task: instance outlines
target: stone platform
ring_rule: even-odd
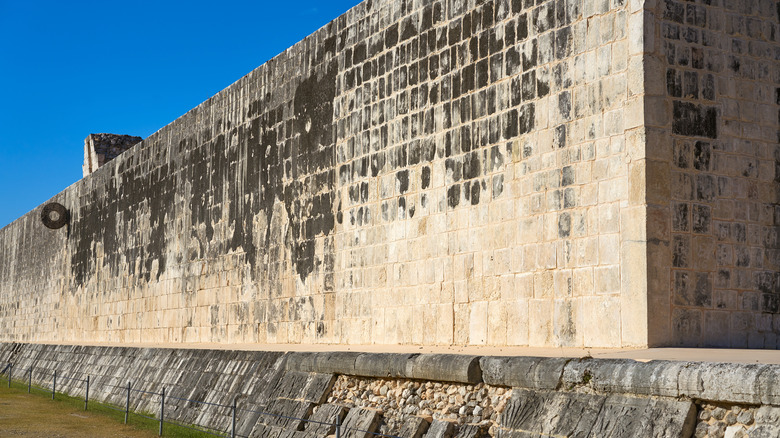
[[[228,432],[234,399],[237,407],[237,434],[254,437],[321,437],[334,433],[336,421],[342,425],[342,436],[367,437],[373,432],[402,437],[525,437],[570,436],[615,437],[651,436],[656,437],[725,436],[776,437],[780,431],[780,366],[773,364],[617,359],[585,357],[544,357],[400,352],[390,353],[348,351],[263,351],[20,344],[1,344],[0,363],[13,363],[15,378],[24,379],[31,367],[33,383],[50,388],[51,373],[58,371],[58,390],[82,398],[85,388],[81,380],[90,375],[90,399],[124,406],[128,381],[132,388],[149,392],[131,399],[131,410],[157,413],[156,393],[166,387],[166,419]]]

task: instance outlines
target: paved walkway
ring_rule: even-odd
[[[453,346],[430,347],[397,345],[360,345],[302,344],[216,344],[208,343],[186,344],[160,343],[115,344],[109,343],[89,343],[88,345],[154,348],[175,348],[268,351],[350,351],[381,353],[436,353],[493,356],[581,357],[633,359],[639,361],[664,360],[745,363],[780,364],[780,350],[668,348],[634,349],[603,349],[504,347]],[[78,343],[58,343],[64,345],[78,345]]]

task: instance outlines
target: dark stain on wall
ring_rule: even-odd
[[[674,101],[673,106],[673,133],[678,135],[700,137],[717,138],[717,110],[713,107],[708,107],[690,102]]]
[[[322,76],[314,74],[302,82],[296,89],[293,105],[294,111],[292,150],[291,155],[296,158],[292,166],[291,182],[285,184],[283,201],[291,224],[293,242],[292,257],[295,268],[302,281],[314,270],[315,258],[315,237],[322,234],[327,236],[333,231],[335,224],[335,213],[333,208],[335,193],[335,151],[333,137],[333,101],[335,96],[337,68],[333,61]]]
[[[97,184],[93,190],[89,185],[83,187],[90,192],[82,194],[89,201],[81,203],[71,227],[71,240],[73,247],[71,263],[71,272],[75,286],[83,286],[94,273],[97,267],[97,244],[102,245],[103,265],[109,267],[113,276],[120,276],[122,257],[126,257],[129,274],[138,273],[146,282],[150,282],[155,260],[157,264],[155,280],[159,279],[166,269],[166,214],[173,203],[176,184],[176,174],[170,171],[166,157],[161,157],[163,163],[154,170],[147,169],[131,157],[121,162],[116,175],[103,172],[99,177],[105,179],[105,184]],[[150,231],[148,239],[141,239],[141,222],[147,214]],[[149,150],[160,149],[160,143],[150,141]],[[128,242],[119,248],[119,242]],[[117,227],[119,217],[122,223]],[[123,235],[117,235],[120,229]]]

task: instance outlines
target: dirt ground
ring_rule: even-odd
[[[136,429],[130,426],[119,423],[102,415],[86,412],[62,402],[50,400],[40,396],[30,395],[25,392],[3,388],[0,392],[0,437],[61,438],[112,437],[149,438],[158,436],[154,432]]]

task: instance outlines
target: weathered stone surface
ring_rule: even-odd
[[[696,406],[691,402],[660,398],[642,398],[619,395],[611,395],[607,399],[594,426],[590,436],[607,437],[634,437],[638,436],[657,437],[687,437],[691,435],[695,427],[696,417]]]
[[[455,435],[456,431],[455,425],[450,421],[438,420],[434,420],[424,438],[451,438]]]
[[[101,133],[102,134],[90,134],[85,140],[84,153],[83,176],[87,176],[108,162],[112,160],[138,143],[142,141],[141,137],[125,135],[121,135]]]
[[[767,365],[759,374],[757,387],[760,392],[760,402],[763,404],[780,405],[780,366],[776,365]]]
[[[168,419],[227,431],[230,423],[232,399],[237,396],[239,435],[299,438],[328,435],[329,425],[315,426],[314,421],[331,424],[350,407],[363,414],[341,419],[348,425],[363,422],[369,430],[373,420],[383,419],[381,432],[397,436],[414,413],[436,418],[427,435],[464,433],[465,427],[448,432],[439,419],[450,418],[461,424],[478,423],[496,428],[494,437],[535,437],[550,434],[593,436],[683,436],[696,430],[696,435],[717,434],[771,436],[780,422],[780,407],[755,405],[740,401],[769,392],[755,382],[774,371],[774,366],[657,362],[634,362],[637,371],[631,371],[631,361],[586,359],[568,362],[558,391],[550,391],[450,382],[340,376],[334,385],[330,374],[305,373],[288,369],[290,356],[280,353],[202,350],[142,349],[134,348],[0,344],[0,363],[13,362],[16,377],[34,366],[33,383],[46,386],[51,383],[49,370],[58,369],[58,389],[74,396],[83,396],[84,386],[79,379],[88,373],[91,377],[90,399],[123,405],[128,379],[134,390],[158,391],[165,386],[169,404]],[[699,407],[698,421],[693,403],[668,397],[672,377],[688,367],[682,387]],[[153,411],[159,407],[156,397],[131,398],[131,409]],[[721,377],[729,368],[747,377],[742,390],[731,393],[735,380]],[[331,403],[342,403],[347,407],[331,404],[321,405],[309,416],[317,398],[324,392]],[[649,382],[666,382],[662,385],[638,385],[638,376],[648,376]],[[203,407],[197,400],[224,405]],[[508,358],[481,362],[493,366]],[[382,409],[382,417],[375,410],[359,409],[368,406]],[[653,396],[636,397],[641,391]],[[485,375],[495,375],[488,366]],[[699,386],[686,383],[698,379]]]
[[[312,373],[307,373],[295,371],[287,371],[276,384],[270,393],[270,398],[280,398],[305,401],[316,404],[322,403],[326,397],[335,378],[334,374]]]
[[[274,388],[281,375],[284,353],[214,350],[153,349],[147,348],[0,344],[0,363],[12,362],[18,371],[33,369],[32,380],[34,384],[50,387],[52,374],[55,369],[58,375],[57,390],[78,397],[83,396],[86,388],[82,380],[90,375],[90,399],[124,406],[128,380],[133,390],[160,392],[164,386],[168,397],[166,415],[173,420],[187,424],[200,425],[219,430],[228,430],[231,420],[231,408],[234,397],[238,396],[238,408],[246,410],[261,410],[265,408],[270,388]],[[155,412],[159,411],[159,397],[143,397],[141,393],[131,392],[131,408],[138,411]],[[238,432],[246,436],[258,422],[258,414],[245,412],[239,416]],[[202,405],[197,401],[219,404],[224,407]]]
[[[780,330],[770,315],[780,315],[779,221],[776,214],[778,105],[775,82],[777,14],[766,0],[748,11],[728,2],[487,0],[476,2],[374,0],[361,3],[52,199],[73,212],[69,233],[44,230],[37,210],[0,231],[0,338],[8,341],[67,342],[274,343],[622,347],[685,345],[775,348]],[[360,363],[360,374],[375,374],[373,364]],[[383,375],[401,376],[399,367]]]
[[[381,421],[381,412],[376,410],[364,408],[354,408],[349,411],[342,424],[341,429],[341,436],[347,438],[367,438],[372,436],[372,433],[376,431]]]
[[[415,416],[411,416],[406,418],[403,426],[397,436],[401,438],[421,438],[429,428],[430,424],[429,421],[423,418]]]
[[[427,380],[433,380],[464,383],[478,383],[482,381],[482,372],[480,366],[480,358],[476,356],[445,354],[423,354],[415,356],[411,360],[412,371],[410,375],[402,376],[414,379]]]
[[[632,360],[594,359],[581,359],[568,362],[562,375],[562,382],[565,388],[581,385],[587,385],[599,391],[607,393],[619,393],[643,395],[654,395],[674,397],[679,396],[678,381],[681,369],[689,365],[685,363],[664,361],[653,361],[644,363]]]
[[[454,436],[457,438],[479,438],[488,437],[488,429],[487,425],[471,424],[467,424],[459,427],[457,434]]]
[[[370,354],[366,353],[358,356],[355,361],[354,374],[358,376],[375,377],[405,377],[410,376],[413,372],[413,359],[417,357],[417,354],[400,354],[388,353]]]
[[[288,370],[323,373],[333,373],[354,374],[355,370],[355,362],[357,358],[361,353],[355,352],[316,352],[306,353],[296,352],[290,354],[286,365]]]
[[[743,2],[707,2],[694,4],[677,0],[644,2],[635,23],[645,29],[635,35],[641,36],[643,53],[645,97],[646,155],[647,242],[667,250],[660,251],[646,263],[654,274],[648,275],[649,331],[657,337],[655,345],[776,349],[778,345],[778,326],[771,322],[780,312],[779,292],[778,215],[758,213],[777,209],[778,159],[777,135],[779,102],[776,84],[767,84],[762,65],[775,71],[778,41],[767,42],[761,32],[747,30],[778,26],[777,4],[758,2],[754,8]],[[764,44],[773,49],[762,52],[745,48]],[[766,94],[749,92],[753,87],[775,90]],[[744,107],[764,108],[745,116]],[[736,389],[735,399],[748,400]],[[768,155],[761,150],[765,143],[772,152]],[[686,379],[682,383],[697,387]]]
[[[279,398],[273,401],[264,407],[265,414],[261,415],[260,420],[267,425],[280,427],[291,430],[302,430],[305,424],[304,420],[308,419],[312,412],[314,405],[313,403],[299,401]]]
[[[280,435],[285,431],[280,427],[272,426],[268,426],[261,423],[257,423],[254,427],[251,432],[248,436],[251,438],[280,438]]]
[[[482,371],[482,377],[485,382],[492,385],[517,387],[531,389],[556,389],[561,382],[561,378],[564,371],[564,366],[571,360],[563,358],[510,357],[483,357],[479,360]]]
[[[544,392],[517,390],[501,417],[501,436],[521,437],[526,436],[565,436],[628,437],[643,436],[653,437],[690,436],[695,426],[695,408],[693,403],[670,399],[652,398],[642,398],[619,395],[606,396],[593,394]]]
[[[606,397],[587,394],[542,392],[523,390],[515,390],[510,402],[501,417],[501,428],[510,430],[521,431],[560,436],[571,436],[577,434],[586,434],[591,430],[604,403]]]
[[[348,410],[345,407],[333,404],[325,404],[317,407],[316,411],[309,418],[310,422],[305,425],[305,432],[313,436],[318,436],[322,437],[335,433],[336,424],[342,424]]]
[[[347,353],[292,353],[287,361],[286,366],[288,370],[297,370],[306,372],[333,373],[371,377],[410,378],[425,380],[436,380],[467,383],[479,383],[482,379],[478,356],[436,354],[366,354],[345,352]]]
[[[768,365],[747,364],[700,363],[690,363],[680,369],[679,382],[679,395],[704,400],[720,400],[739,403],[761,404],[761,381],[759,376],[767,369]]]
[[[780,426],[767,424],[762,424],[749,429],[747,433],[750,438],[772,438],[780,436]]]

